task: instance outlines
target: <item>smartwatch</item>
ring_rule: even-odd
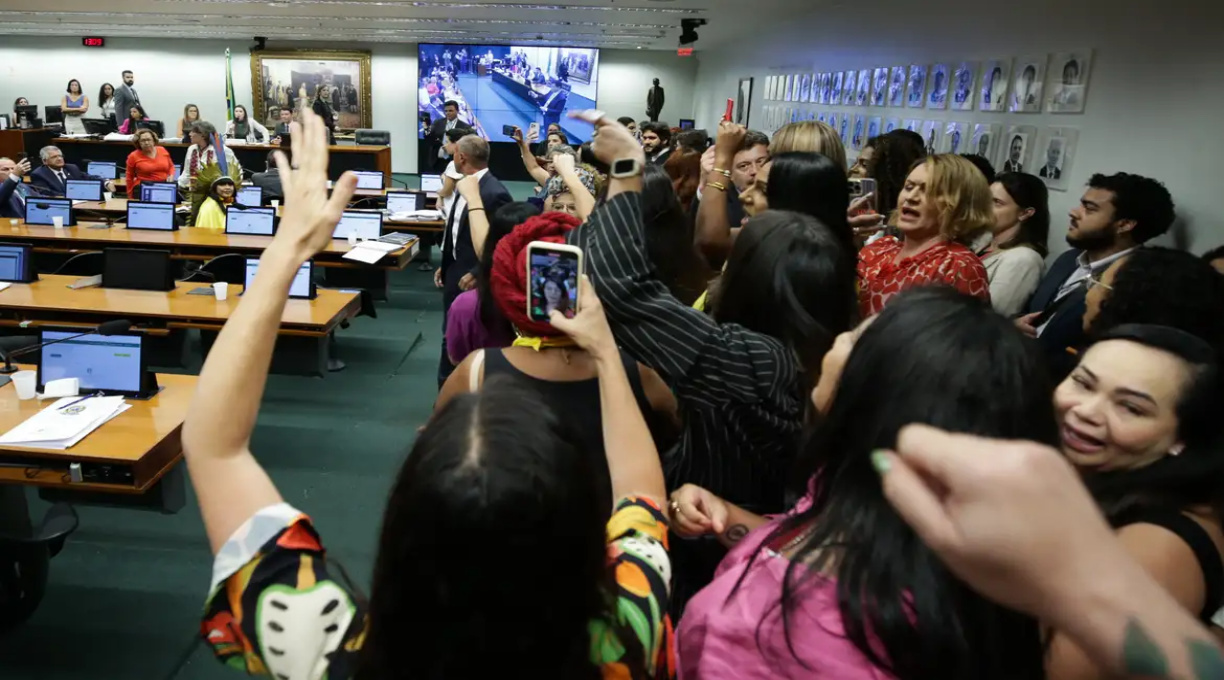
[[[636,158],[625,158],[614,161],[611,166],[610,177],[616,179],[623,179],[632,178],[641,175],[643,172],[642,163]]]

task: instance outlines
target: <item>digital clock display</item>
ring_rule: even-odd
[[[83,46],[88,47],[103,47],[105,43],[104,42],[104,38],[100,37],[83,37],[82,40]]]

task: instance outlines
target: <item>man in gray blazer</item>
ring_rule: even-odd
[[[126,70],[122,72],[122,84],[116,89],[114,94],[116,123],[121,122],[129,116],[129,112],[132,106],[136,105],[140,105],[139,97],[134,88],[134,76],[131,70]]]
[[[250,178],[254,186],[262,188],[265,201],[272,199],[283,200],[283,190],[281,181],[275,161],[275,151],[268,153],[267,160],[267,167],[266,171],[252,174]]]

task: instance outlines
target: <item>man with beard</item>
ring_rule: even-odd
[[[1066,239],[1072,249],[1059,256],[1048,269],[1029,303],[1026,314],[1016,319],[1016,326],[1040,343],[1049,358],[1052,376],[1056,381],[1061,380],[1060,368],[1069,371],[1074,363],[1066,360],[1069,348],[1078,349],[1084,340],[1083,316],[1085,311],[1085,292],[1112,264],[1146,242],[1167,232],[1175,218],[1174,205],[1170,194],[1163,184],[1153,179],[1129,173],[1119,173],[1109,176],[1098,174],[1092,176],[1078,206],[1070,212],[1070,224]]]
[[[671,130],[667,123],[653,121],[640,127],[641,133],[641,140],[648,162],[657,165],[663,165],[671,153]]]

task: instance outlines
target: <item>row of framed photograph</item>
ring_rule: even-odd
[[[1067,179],[1078,142],[1079,129],[1067,127],[1049,127],[1042,129],[1029,125],[1005,125],[1001,123],[974,123],[961,121],[888,118],[856,112],[819,111],[784,107],[766,106],[765,111],[766,128],[772,131],[790,122],[813,120],[828,124],[839,133],[846,148],[861,151],[868,139],[900,128],[910,130],[921,135],[929,153],[978,154],[989,160],[999,172],[1028,172],[1042,178],[1050,189],[1064,191],[1068,188]]]
[[[867,106],[943,110],[1038,113],[1044,109],[1052,113],[1083,113],[1092,59],[1092,49],[1075,51],[992,60],[981,62],[967,61],[828,72],[802,73],[768,76],[765,84],[764,101],[851,106]],[[1057,80],[1046,86],[1047,65],[1054,70]]]

